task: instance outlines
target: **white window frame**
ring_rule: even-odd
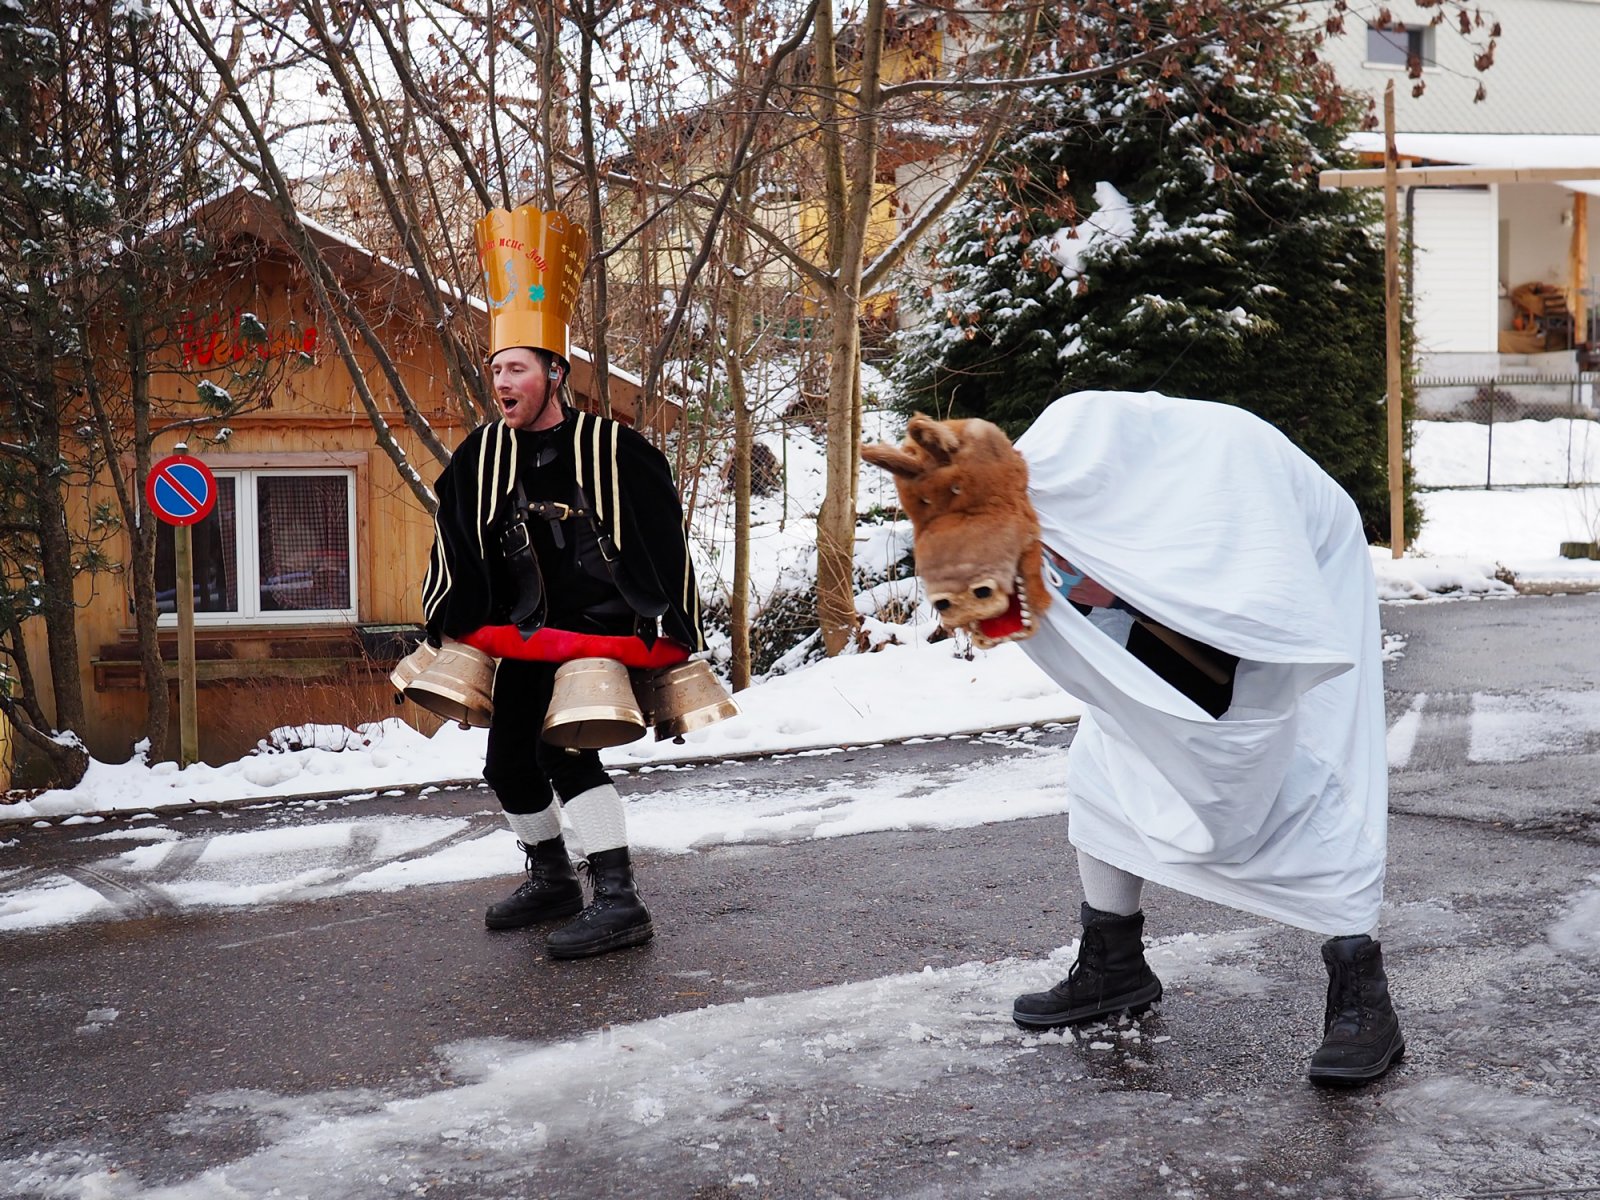
[[[236,515],[235,539],[236,583],[240,609],[228,612],[194,612],[196,628],[245,624],[256,625],[289,625],[355,623],[358,619],[360,590],[358,548],[357,469],[346,466],[287,466],[236,467],[217,465],[211,470],[218,479],[234,479]],[[341,609],[261,610],[257,482],[262,477],[309,477],[344,477],[347,512],[347,551],[349,567],[349,605]],[[163,628],[177,625],[177,613],[163,613],[157,623]]]
[[[1365,27],[1368,40],[1363,47],[1363,68],[1372,70],[1403,72],[1408,69],[1406,61],[1398,63],[1374,59],[1367,53],[1371,44],[1371,35],[1376,34],[1389,38],[1402,34],[1408,37],[1412,34],[1418,34],[1419,56],[1424,73],[1439,70],[1435,57],[1435,42],[1433,26],[1425,24],[1409,24],[1405,30],[1379,28],[1370,24]]]

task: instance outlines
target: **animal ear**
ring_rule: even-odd
[[[915,478],[924,473],[926,465],[920,458],[911,454],[901,447],[884,443],[861,446],[861,453],[864,460],[870,464],[884,469],[899,477],[910,479]]]
[[[960,439],[947,423],[937,421],[919,412],[908,423],[907,436],[928,452],[940,465],[949,464],[960,444]]]

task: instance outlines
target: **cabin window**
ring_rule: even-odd
[[[1423,66],[1434,66],[1431,38],[1432,30],[1428,27],[1382,29],[1369,26],[1366,31],[1366,48],[1365,65],[1387,67],[1405,68],[1412,59],[1418,60]]]
[[[217,470],[218,496],[213,512],[191,529],[196,624],[225,624],[233,622],[296,623],[356,620],[355,472],[336,469],[308,470]],[[163,624],[175,621],[177,595],[173,527],[162,522],[158,529],[156,572],[157,601]]]

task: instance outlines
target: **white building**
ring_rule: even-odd
[[[1396,147],[1402,166],[1441,164],[1480,168],[1470,174],[1439,173],[1401,191],[1402,230],[1411,251],[1409,277],[1420,371],[1419,403],[1425,410],[1440,411],[1476,394],[1489,380],[1521,401],[1593,404],[1593,387],[1578,375],[1600,363],[1600,336],[1590,195],[1600,195],[1600,0],[1497,0],[1481,9],[1484,25],[1463,38],[1452,23],[1432,27],[1433,10],[1397,0],[1387,7],[1405,30],[1370,28],[1380,5],[1363,6],[1347,15],[1345,35],[1328,42],[1325,54],[1346,86],[1373,94],[1381,122],[1383,90],[1393,80],[1396,94]],[[1501,25],[1490,70],[1480,73],[1472,62],[1495,21]],[[1355,135],[1354,145],[1381,165],[1384,140],[1382,130]],[[1421,58],[1425,91],[1416,97],[1404,66],[1407,54]],[[1472,381],[1457,387],[1429,386],[1447,380]],[[1527,378],[1547,380],[1541,384],[1512,383]]]

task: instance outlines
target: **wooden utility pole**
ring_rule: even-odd
[[[1404,440],[1402,389],[1401,307],[1399,275],[1399,230],[1394,85],[1391,80],[1386,85],[1384,101],[1385,157],[1385,304],[1387,353],[1387,426],[1391,553],[1396,560],[1405,552]]]

